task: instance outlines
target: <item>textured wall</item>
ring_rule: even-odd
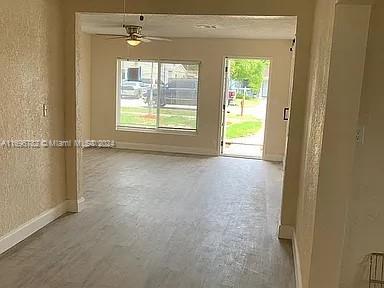
[[[363,91],[361,100],[360,119],[360,125],[365,127],[365,139],[364,144],[359,146],[356,152],[355,173],[355,187],[352,191],[347,232],[345,239],[346,243],[344,251],[342,283],[340,287],[349,288],[368,287],[367,281],[368,277],[368,254],[374,252],[384,252],[384,232],[383,228],[384,218],[383,204],[384,200],[384,155],[383,151],[384,145],[384,124],[383,115],[384,111],[383,82],[384,50],[384,1],[377,1],[373,7],[367,54]]]
[[[329,84],[328,88],[321,156],[316,208],[316,214],[312,255],[310,288],[330,287],[328,288],[339,287],[345,234],[347,219],[348,202],[353,185],[353,167],[356,144],[355,136],[358,123],[359,108],[363,81],[366,51],[371,10],[369,5],[344,5],[338,4],[336,8],[333,36],[333,43],[331,55]]]
[[[309,93],[307,105],[306,126],[304,152],[300,183],[301,183],[297,207],[296,236],[302,270],[302,275],[303,287],[308,287],[313,238],[314,225],[316,208],[317,190],[324,123],[325,111],[328,83],[330,56],[331,52],[334,5],[334,0],[328,0],[326,1],[319,1],[316,8],[311,60]]]
[[[355,134],[362,87],[370,12],[370,7],[361,5],[335,5],[334,0],[327,1],[319,1],[316,14],[312,55],[310,97],[308,104],[306,139],[306,145],[304,151],[300,192],[298,201],[296,237],[301,264],[303,287],[339,287],[341,266],[341,259],[343,254],[346,223],[346,217],[353,177],[352,170],[355,146]]]
[[[1,101],[0,110],[0,139],[63,139],[64,135],[63,86],[63,47],[61,19],[59,1],[49,0],[1,0],[0,5],[0,97]],[[6,149],[0,149],[0,236],[5,234],[48,209],[57,205],[65,199],[65,174],[64,151],[59,149],[40,149],[36,150]],[[49,111],[46,118],[42,117],[42,104],[47,102]]]
[[[289,98],[290,62],[292,54],[289,50],[292,41],[286,40],[239,40],[235,41],[227,39],[175,39],[171,42],[156,42],[142,45],[136,48],[128,48],[124,40],[110,41],[102,37],[92,37],[92,137],[96,139],[110,139],[123,142],[162,145],[176,145],[182,147],[189,147],[213,154],[217,154],[219,148],[220,120],[222,89],[224,56],[261,57],[267,57],[272,58],[271,63],[272,67],[271,84],[268,107],[268,117],[266,125],[266,141],[265,154],[284,156],[286,131],[286,123],[282,118],[282,111],[287,105]],[[116,82],[116,62],[118,57],[130,57],[134,59],[152,59],[193,60],[201,61],[198,119],[198,135],[180,135],[160,133],[147,133],[120,131],[115,130],[115,116],[116,104],[115,100]]]

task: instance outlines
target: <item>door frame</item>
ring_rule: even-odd
[[[272,84],[273,57],[267,56],[246,56],[242,55],[240,56],[224,56],[222,63],[222,78],[221,89],[220,110],[220,117],[219,115],[220,123],[220,127],[218,135],[218,156],[226,156],[244,158],[249,158],[253,159],[264,160],[265,156],[265,150],[264,148],[267,141],[267,125],[269,116],[270,108],[270,99]],[[230,71],[226,71],[227,65],[231,59],[241,59],[262,60],[266,60],[270,61],[269,72],[268,91],[266,107],[266,114],[264,126],[263,152],[261,158],[249,156],[236,155],[224,154],[225,136],[226,119],[227,105],[226,97],[228,89],[228,81],[230,77],[228,77]]]

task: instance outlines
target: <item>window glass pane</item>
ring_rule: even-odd
[[[159,104],[160,105],[159,122],[159,127],[164,128],[178,128],[183,129],[196,130],[198,89],[199,69],[199,64],[161,63],[161,76]]]
[[[158,64],[153,62],[132,61],[120,60],[120,75],[118,93],[118,112],[117,126],[149,128],[155,128],[157,119],[157,110],[151,100],[157,96],[152,94],[156,92],[158,73]]]

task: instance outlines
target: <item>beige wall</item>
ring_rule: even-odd
[[[76,53],[76,92],[78,96],[76,99],[77,103],[76,108],[77,127],[76,128],[76,139],[84,141],[91,139],[91,64],[91,35],[81,32],[79,28],[76,35],[76,43],[75,47]],[[79,176],[77,182],[78,192],[77,198],[80,199],[82,198],[83,184],[83,174],[82,157],[83,149],[79,148],[72,148],[76,149],[77,157],[77,171]],[[72,200],[77,199],[73,195],[68,195],[68,198]],[[76,170],[71,170],[72,174]]]
[[[234,2],[224,2],[220,0],[205,1],[201,0],[188,2],[171,0],[159,1],[146,1],[134,0],[129,2],[127,12],[132,13],[162,13],[185,14],[255,15],[267,15],[298,16],[296,69],[294,78],[295,82],[293,90],[289,128],[290,141],[288,142],[284,183],[284,199],[282,207],[282,224],[289,224],[294,225],[296,216],[296,202],[298,190],[298,178],[300,169],[301,149],[305,107],[310,46],[312,32],[314,0],[294,0],[290,1],[272,0],[263,0],[259,1],[245,0]],[[75,36],[76,12],[122,12],[122,1],[118,0],[105,1],[101,0],[65,0],[64,4],[65,32],[66,63],[65,67],[66,75],[66,100],[65,104],[66,114],[66,135],[70,140],[76,137],[76,121],[75,56]],[[67,150],[66,156],[67,162],[67,181],[69,198],[78,198],[77,191],[77,168],[77,155],[75,150]]]
[[[290,68],[290,59],[293,55],[289,50],[291,41],[285,40],[258,41],[254,40],[206,39],[175,39],[171,42],[157,42],[141,45],[135,48],[129,48],[124,40],[110,41],[102,37],[94,36],[92,40],[92,115],[91,134],[93,139],[111,139],[119,142],[177,146],[186,147],[198,152],[217,155],[219,150],[220,118],[222,96],[223,66],[225,56],[237,57],[262,57],[271,58],[271,86],[269,98],[268,122],[266,126],[266,154],[282,157],[284,153],[286,123],[282,118],[282,110],[288,103]],[[116,131],[116,97],[116,62],[118,57],[124,57],[134,59],[144,59],[192,60],[201,62],[200,71],[200,86],[198,116],[198,133],[194,135],[180,135],[159,133]]]
[[[284,197],[282,211],[282,224],[295,225],[297,216],[296,235],[304,287],[361,287],[366,285],[366,255],[373,251],[382,251],[384,236],[382,231],[383,215],[383,188],[384,159],[382,150],[384,146],[383,120],[382,73],[383,61],[384,3],[376,1],[372,15],[359,121],[366,128],[365,143],[357,148],[353,169],[355,189],[349,195],[346,181],[352,176],[342,172],[351,162],[353,128],[358,101],[355,94],[347,112],[342,109],[348,90],[338,89],[343,87],[328,79],[340,80],[340,71],[345,72],[363,70],[361,61],[359,66],[344,66],[331,58],[340,55],[333,48],[334,0],[318,1],[312,47],[310,51],[314,1],[300,0],[283,2],[278,0],[225,2],[217,0],[207,2],[202,0],[186,2],[169,1],[130,1],[129,12],[136,13],[240,14],[259,15],[298,15],[297,52],[286,167]],[[121,12],[121,1],[85,0],[54,1],[50,0],[33,0],[26,6],[23,0],[3,0],[0,4],[0,27],[2,31],[0,45],[0,76],[1,97],[0,116],[0,138],[27,139],[53,138],[60,139],[64,137],[64,115],[62,108],[65,103],[65,134],[68,139],[76,138],[76,92],[80,95],[76,73],[75,22],[75,12]],[[65,200],[66,183],[68,190],[67,197],[78,198],[76,173],[79,158],[73,149],[67,150],[65,166],[63,150],[48,149],[42,150],[24,150],[2,149],[0,155],[2,163],[0,167],[0,236]],[[352,22],[347,30],[338,31],[339,42],[346,35],[353,35],[348,29],[362,29],[366,23]],[[350,123],[345,122],[332,127],[338,121],[337,113],[344,113]],[[49,109],[48,117],[43,119],[40,107],[47,102]],[[355,78],[345,80],[344,87],[350,88],[357,84]],[[61,11],[65,15],[65,34],[60,24]],[[309,63],[311,67],[309,71],[310,86],[307,93],[307,74]],[[304,123],[306,123],[303,151],[301,145]],[[342,162],[336,152],[348,157]],[[345,1],[340,2],[363,3],[372,1]],[[308,98],[306,117],[304,116],[307,94]],[[349,216],[346,224],[342,214]],[[339,212],[337,206],[340,202],[343,206]],[[344,253],[342,260],[339,253],[342,248]],[[62,95],[64,78],[65,97]],[[65,44],[65,58],[62,50]],[[340,134],[342,141],[338,144]]]
[[[344,252],[345,256],[350,253],[344,246],[346,226],[346,218],[353,179],[352,168],[356,143],[354,138],[357,126],[358,112],[360,102],[365,60],[367,35],[370,12],[370,7],[357,5],[351,6],[339,5],[335,6],[335,1],[318,1],[314,30],[311,68],[310,72],[311,80],[307,116],[307,122],[300,191],[298,201],[296,229],[295,235],[301,267],[301,278],[303,287],[339,287],[340,281],[343,277],[341,260]]]
[[[91,73],[91,35],[84,33],[79,33],[77,53],[77,58],[79,70],[77,82],[79,83],[78,112],[78,117],[80,125],[79,138],[84,140],[91,139]]]
[[[17,0],[1,0],[0,5],[0,88],[0,139],[64,139],[63,56],[63,32],[60,1],[42,0],[27,1]],[[0,237],[65,200],[65,172],[64,153],[63,149],[4,149],[0,148]],[[42,117],[42,103],[48,103],[48,117]]]
[[[312,259],[310,275],[310,287],[339,287],[346,223],[347,205],[353,185],[353,179],[352,170],[356,143],[355,139],[363,80],[368,33],[370,17],[370,6],[356,5],[337,5],[336,9],[330,67],[330,73],[324,125],[316,207],[316,216],[314,228],[314,238],[312,252]]]
[[[373,8],[369,36],[362,97],[361,102],[359,126],[365,127],[365,140],[363,145],[359,145],[356,152],[354,170],[354,188],[350,196],[347,232],[345,238],[344,256],[342,264],[343,270],[342,279],[340,287],[351,288],[368,287],[368,254],[374,252],[384,252],[384,232],[383,228],[384,218],[383,204],[384,200],[384,151],[384,122],[383,115],[384,111],[383,82],[384,50],[384,1],[377,1]]]
[[[313,235],[315,218],[319,170],[324,123],[330,61],[332,40],[334,9],[334,0],[318,1],[316,9],[312,47],[311,65],[309,73],[310,77],[310,83],[308,89],[308,97],[306,119],[306,126],[303,151],[303,162],[301,168],[299,195],[297,200],[296,239],[301,269],[300,274],[303,287],[309,287],[309,280],[313,240]]]

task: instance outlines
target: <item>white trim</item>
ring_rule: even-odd
[[[301,266],[299,254],[299,251],[295,232],[293,232],[293,237],[292,242],[293,252],[294,264],[295,272],[296,288],[302,288],[303,286],[302,281]]]
[[[293,240],[294,232],[294,228],[292,226],[288,225],[281,225],[279,226],[278,237],[280,239]]]
[[[253,156],[233,154],[223,154],[220,156],[225,157],[236,158],[247,159],[258,160],[263,161],[263,159],[259,157]]]
[[[271,97],[274,86],[272,86],[273,77],[271,77],[275,74],[272,74],[274,62],[273,58],[269,58],[269,73],[268,78],[269,76],[268,83],[268,94],[266,98],[267,103],[266,104],[266,113],[264,121],[264,129],[263,150],[263,154],[262,156],[264,160],[272,161],[276,161],[274,160],[268,160],[267,158],[273,156],[271,155],[266,155],[266,153],[265,153],[268,148],[270,137],[269,131],[270,125],[271,104]]]
[[[62,215],[67,212],[67,202],[65,201],[53,208],[44,212],[38,216],[34,218],[12,231],[0,238],[0,255],[6,251],[25,239],[34,233],[50,223]]]
[[[268,161],[279,162],[283,162],[284,158],[284,155],[278,154],[265,154],[264,153],[263,160]]]
[[[191,154],[195,155],[218,156],[216,149],[211,149],[213,150],[203,148],[187,147],[177,146],[152,144],[140,143],[117,142],[116,142],[115,148],[120,149],[124,149],[144,151],[151,151],[171,153]]]
[[[64,214],[68,212],[78,213],[84,209],[85,200],[83,197],[78,200],[67,200],[63,202],[55,207],[48,210],[36,217],[23,224],[0,238],[0,255],[19,243],[58,218]]]
[[[84,208],[85,202],[85,198],[83,197],[79,198],[81,199],[75,200],[67,200],[66,202],[67,208],[67,212],[76,213],[77,213],[81,212]]]

